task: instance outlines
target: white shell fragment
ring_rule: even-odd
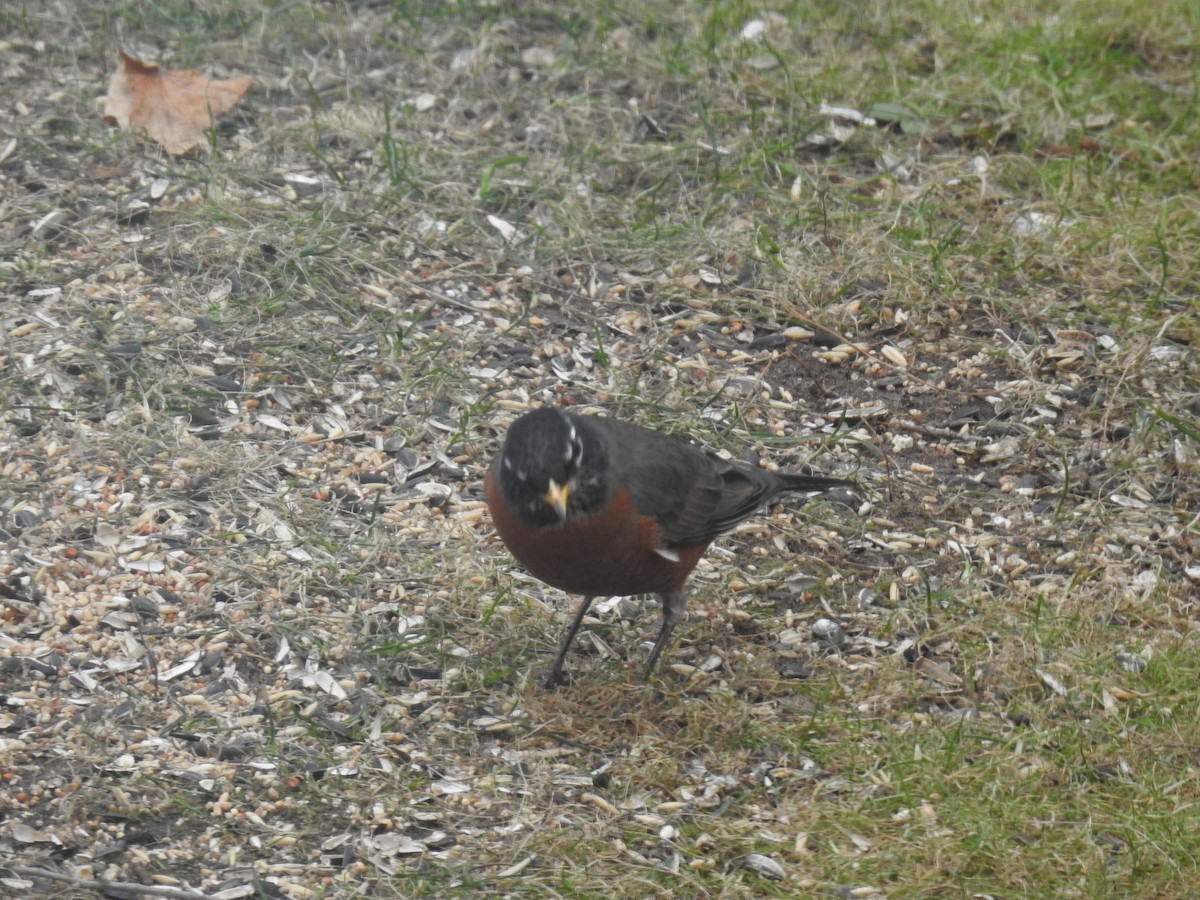
[[[778,862],[767,856],[756,853],[751,853],[734,862],[733,866],[737,868],[744,868],[757,873],[771,880],[786,880],[787,872]]]
[[[1035,672],[1045,685],[1055,693],[1062,697],[1068,697],[1068,691],[1062,681],[1052,674],[1044,669],[1036,667]]]

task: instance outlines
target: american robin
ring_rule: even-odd
[[[545,407],[521,415],[509,427],[503,447],[490,466],[485,482],[487,503],[498,534],[519,563],[545,584],[585,597],[561,643],[544,683],[551,687],[560,680],[564,658],[594,597],[656,593],[663,602],[663,622],[643,675],[648,680],[685,607],[683,583],[711,542],[785,491],[817,491],[855,484],[842,479],[791,472],[774,472],[726,460],[675,437],[621,421]]]

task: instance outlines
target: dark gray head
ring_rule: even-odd
[[[502,496],[518,516],[529,525],[548,526],[578,515],[587,515],[600,510],[609,493],[607,470],[608,460],[605,444],[597,430],[591,427],[588,417],[576,415],[554,408],[544,407],[524,414],[512,423],[506,435],[497,476]]]

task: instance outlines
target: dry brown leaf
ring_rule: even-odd
[[[121,67],[111,78],[103,119],[126,130],[143,130],[172,154],[183,154],[201,144],[212,120],[233,108],[253,82],[248,76],[242,76],[226,80],[212,80],[193,70],[162,70],[158,65],[137,60],[121,52]]]

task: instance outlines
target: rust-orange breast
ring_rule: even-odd
[[[532,528],[523,524],[501,501],[494,473],[489,471],[485,482],[487,502],[497,531],[512,554],[531,574],[550,585],[568,592],[589,596],[618,596],[648,593],[671,593],[679,590],[709,543],[673,549],[680,558],[677,563],[655,552],[660,545],[659,528],[654,520],[637,514],[627,488],[620,487],[608,505],[596,515],[573,517],[565,522],[546,527]]]

